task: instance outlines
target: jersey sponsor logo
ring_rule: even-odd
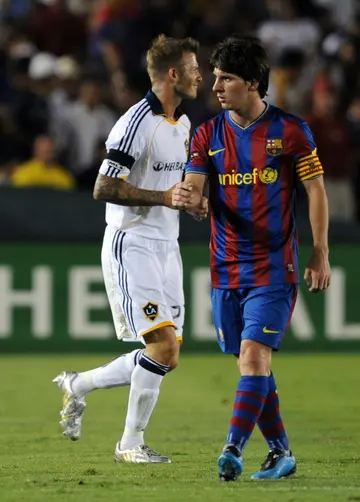
[[[270,167],[265,167],[263,170],[259,171],[259,178],[262,183],[267,184],[271,184],[275,183],[278,178],[278,172],[274,169]]]
[[[168,163],[160,162],[155,162],[153,165],[153,169],[155,172],[168,171],[177,171],[184,170],[186,164],[185,162],[181,162],[177,161],[179,162],[166,162]]]
[[[213,150],[209,149],[208,154],[209,156],[213,156],[224,151],[225,149],[226,148],[221,148],[223,149]]]
[[[269,329],[265,326],[263,329],[263,333],[266,334],[279,334],[282,332],[278,330],[273,330]]]
[[[283,150],[283,140],[281,139],[267,139],[266,144],[266,151],[268,155],[273,156],[278,156],[282,154]]]
[[[159,308],[158,304],[151,302],[149,302],[143,306],[143,311],[145,315],[146,318],[152,321],[154,321],[159,315]]]
[[[278,172],[274,169],[270,167],[265,167],[264,169],[260,170],[256,168],[250,173],[238,173],[234,170],[230,173],[222,174],[218,174],[219,181],[220,185],[228,186],[252,185],[256,185],[259,181],[265,184],[272,184],[276,182],[278,178]]]

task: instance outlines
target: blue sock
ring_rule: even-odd
[[[232,417],[227,438],[227,444],[235,444],[242,452],[245,447],[262,411],[268,392],[268,377],[264,376],[242,376],[239,381],[235,398]]]
[[[279,410],[279,400],[274,376],[272,372],[268,378],[269,384],[269,391],[261,414],[258,420],[258,425],[269,446],[270,450],[276,448],[282,450],[289,450],[289,445],[288,440]]]

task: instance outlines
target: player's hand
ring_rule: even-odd
[[[195,208],[200,205],[201,201],[201,197],[193,190],[193,184],[185,181],[183,181],[175,185],[169,190],[166,192],[165,203],[166,206],[175,209],[186,210]]]
[[[184,181],[179,183],[175,185],[165,192],[165,203],[166,207],[173,209],[184,209],[186,204],[190,202],[190,194],[192,189],[192,185]]]
[[[320,250],[314,249],[309,261],[305,270],[304,279],[308,287],[309,291],[315,293],[326,290],[330,286],[331,278],[331,273],[329,261],[328,256],[328,252],[324,250]]]
[[[191,210],[187,210],[188,213],[193,216],[193,218],[197,221],[201,221],[206,218],[207,218],[208,214],[208,200],[206,197],[202,197],[200,205],[198,208]]]

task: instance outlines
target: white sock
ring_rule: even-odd
[[[132,373],[127,415],[126,420],[124,433],[122,437],[120,446],[121,450],[128,449],[144,444],[144,431],[149,421],[158,399],[160,386],[163,379],[169,368],[166,366],[158,363],[144,354],[140,358],[138,364]]]
[[[139,358],[145,350],[143,349],[138,349],[126,354],[125,354],[110,362],[100,367],[84,372],[79,373],[72,383],[72,389],[77,396],[82,396],[95,389],[104,389],[129,385],[131,381],[131,376],[138,362]]]

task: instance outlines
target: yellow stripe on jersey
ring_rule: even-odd
[[[316,174],[312,173],[310,174],[301,178],[301,180],[302,182],[307,180],[312,179],[323,174],[324,174],[323,170],[322,172],[314,173]]]
[[[309,155],[302,157],[297,160],[297,162],[299,162],[309,159],[314,158],[312,157],[317,156],[317,148],[315,148]]]
[[[314,156],[309,159],[305,160],[306,161],[301,160],[301,162],[297,162],[296,166],[297,166],[298,169],[302,167],[307,166],[309,162],[320,162],[317,156]]]
[[[302,168],[297,167],[297,174],[300,175],[309,168],[309,166],[307,162],[306,165],[301,167]],[[317,167],[322,167],[320,161],[315,161],[317,162],[313,162],[314,166]]]
[[[304,181],[313,177],[321,175],[324,173],[323,168],[320,161],[318,157],[315,149],[312,154],[301,158],[297,160],[296,165],[296,170],[299,181]]]

